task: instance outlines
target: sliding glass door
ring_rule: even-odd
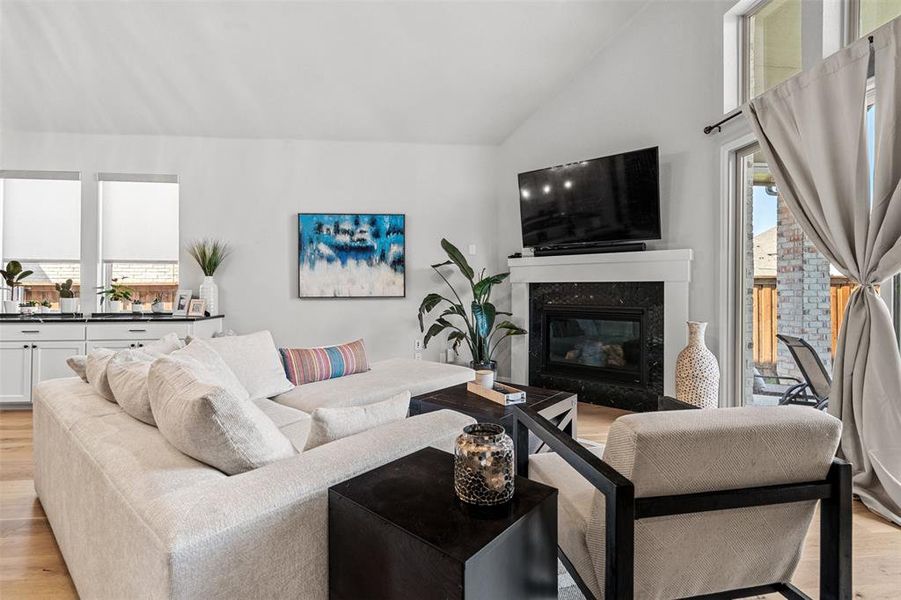
[[[828,370],[831,371],[834,349],[845,306],[852,289],[851,283],[829,264],[806,237],[780,196],[772,175],[757,145],[752,145],[737,152],[736,194],[740,205],[737,241],[738,249],[736,295],[739,305],[740,401],[745,405],[776,405],[787,389],[802,379],[802,374],[785,345],[778,341],[777,333],[801,338],[811,345]]]

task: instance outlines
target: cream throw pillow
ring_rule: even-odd
[[[66,362],[70,369],[86,383],[88,382],[86,371],[87,369],[87,355],[74,355],[67,358]]]
[[[261,331],[248,335],[219,337],[205,340],[222,358],[231,369],[245,388],[252,400],[273,397],[290,390],[294,387],[287,378],[280,356],[269,331]]]
[[[411,393],[407,391],[383,401],[363,406],[332,408],[318,408],[312,414],[312,421],[309,435],[306,442],[304,450],[308,450],[324,444],[368,430],[375,427],[404,419],[408,415]]]
[[[113,355],[108,362],[106,370],[106,377],[115,400],[125,412],[134,418],[150,425],[155,425],[147,392],[147,376],[151,364],[161,354],[145,352],[140,349],[120,351]]]
[[[225,373],[230,371],[224,361],[202,341],[194,340],[185,350],[161,357],[150,366],[147,381],[147,387],[153,416],[162,435],[181,452],[230,475],[241,473],[294,455],[295,451],[291,443],[258,406],[248,400],[247,393],[232,373],[231,380]]]
[[[107,348],[99,348],[87,354],[86,367],[87,382],[92,385],[97,393],[111,402],[116,402],[116,397],[111,387],[108,379],[107,368],[110,361],[118,352]],[[175,333],[171,333],[156,341],[149,343],[138,349],[128,349],[119,352],[138,352],[147,355],[156,356],[167,354],[183,347],[184,344]]]

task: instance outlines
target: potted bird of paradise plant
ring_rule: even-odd
[[[448,256],[448,260],[431,266],[445,283],[450,292],[448,296],[437,293],[430,293],[423,300],[419,308],[419,322],[421,331],[425,332],[423,344],[426,348],[429,342],[444,331],[449,331],[447,338],[455,352],[463,342],[469,348],[472,359],[470,366],[477,370],[485,369],[496,370],[495,353],[501,342],[509,337],[527,334],[526,330],[507,319],[497,320],[501,316],[513,316],[510,312],[499,311],[491,301],[492,287],[501,283],[508,277],[509,273],[489,275],[484,268],[477,274],[457,247],[445,239],[441,239],[441,247]],[[466,280],[472,300],[466,301],[450,281],[444,269],[452,264]],[[426,332],[424,318],[439,306],[444,308]]]

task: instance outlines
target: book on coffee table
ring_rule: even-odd
[[[500,383],[495,382],[493,389],[486,388],[474,382],[470,382],[466,384],[468,391],[486,398],[501,405],[510,405],[522,403],[526,402],[526,392]]]

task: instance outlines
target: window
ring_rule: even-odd
[[[34,273],[25,279],[13,299],[22,302],[49,302],[52,308],[59,309],[59,303],[55,285],[72,278],[77,295],[80,283],[81,227],[81,187],[80,176],[78,172],[0,171],[0,243],[3,265],[12,260],[20,261],[24,270],[30,270]],[[4,287],[3,298],[8,299],[9,291]]]
[[[770,0],[760,4],[743,18],[743,95],[745,100],[752,98],[801,71],[802,65],[801,30],[801,0]]]
[[[178,228],[179,190],[176,176],[153,175],[97,174],[100,182],[101,248],[101,283],[106,288],[115,279],[133,289],[135,298],[147,304],[160,296],[166,309],[170,310],[179,281],[179,233]]]
[[[870,33],[876,29],[901,15],[901,0],[849,0],[848,10],[849,16],[849,24],[848,28],[851,34],[848,41],[852,41]]]

